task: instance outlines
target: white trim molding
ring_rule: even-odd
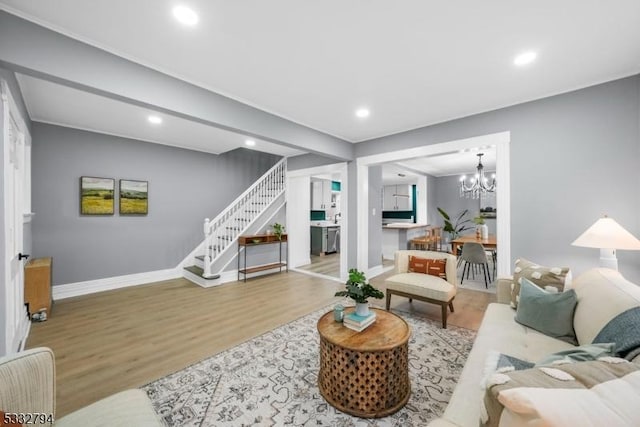
[[[344,283],[344,280],[341,279],[336,277],[330,276],[323,274],[305,270],[297,268],[291,268],[290,271],[291,271],[306,275],[336,282],[340,283]]]
[[[288,180],[298,178],[316,175],[331,174],[339,174],[341,181],[341,209],[340,232],[340,271],[341,281],[346,280],[348,276],[348,259],[350,243],[349,240],[349,230],[350,218],[354,213],[349,211],[348,203],[349,197],[348,165],[345,161],[337,163],[302,169],[290,171],[286,171]],[[299,202],[294,194],[287,190],[287,213],[288,217],[292,212],[298,212]],[[292,246],[291,240],[297,238],[295,234],[289,234],[289,241]],[[321,276],[320,276],[331,280],[331,276]],[[310,227],[310,221],[307,216],[306,220]],[[304,264],[296,263],[295,268]],[[304,208],[308,216],[308,206]],[[299,270],[302,274],[308,274],[303,270]],[[286,222],[289,224],[289,217]]]
[[[183,277],[181,269],[172,269],[160,270],[106,278],[66,284],[58,285],[52,287],[52,295],[54,300],[58,300],[105,291],[118,289],[178,278]]]
[[[374,278],[375,277],[385,272],[385,270],[381,264],[373,267],[369,268],[366,275],[368,279]]]
[[[373,165],[400,161],[413,158],[452,152],[484,146],[496,146],[496,169],[497,179],[500,187],[497,193],[497,209],[499,213],[497,217],[497,243],[499,248],[498,253],[498,275],[502,276],[509,275],[511,270],[510,233],[510,146],[511,136],[509,131],[497,133],[400,150],[356,158],[357,178],[357,242],[357,261],[358,269],[362,271],[368,271],[368,253],[369,249],[368,228],[368,168]]]

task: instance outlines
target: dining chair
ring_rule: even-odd
[[[475,242],[465,242],[462,248],[462,252],[461,259],[465,262],[462,273],[461,284],[463,284],[465,272],[467,273],[467,279],[469,279],[469,275],[472,269],[477,266],[477,267],[482,269],[486,288],[488,288],[488,284],[491,280],[490,272],[488,263],[489,261],[483,245]]]

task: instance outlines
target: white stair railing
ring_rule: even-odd
[[[280,161],[261,177],[224,210],[211,221],[208,217],[204,221],[205,248],[204,261],[204,278],[215,276],[212,270],[214,262],[221,257],[246,230],[256,218],[276,200],[285,191],[286,165],[286,158]]]

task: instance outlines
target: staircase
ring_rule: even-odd
[[[270,219],[285,205],[286,171],[286,159],[282,159],[261,177],[224,210],[211,221],[208,217],[204,221],[204,241],[187,258],[184,263],[184,277],[204,287],[214,286],[226,282],[221,275],[236,257],[237,253],[237,240],[240,235],[254,233],[268,225]]]

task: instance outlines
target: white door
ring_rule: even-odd
[[[23,227],[25,172],[25,135],[26,129],[15,105],[11,100],[6,85],[3,81],[2,88],[3,109],[4,157],[4,199],[5,231],[4,288],[5,297],[1,304],[4,313],[5,341],[0,349],[0,354],[8,354],[18,351],[24,344],[29,325],[24,304],[24,262],[22,258],[23,244]]]

